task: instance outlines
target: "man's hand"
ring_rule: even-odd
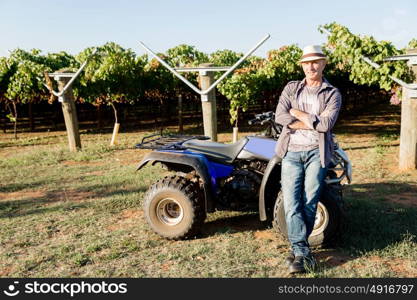
[[[295,130],[303,129],[307,130],[311,130],[310,128],[301,121],[298,121],[298,120],[288,125],[289,128]]]
[[[308,114],[300,110],[293,108],[291,108],[289,112],[290,114],[291,115],[298,119],[302,118],[304,115],[308,115]]]
[[[306,128],[297,128],[300,129],[308,129],[312,130],[314,128],[311,128],[308,126],[309,122],[309,114],[297,109],[291,108],[289,112],[291,116],[295,117],[296,118],[304,124]],[[292,123],[293,124],[296,122]],[[290,125],[289,127],[291,128]]]

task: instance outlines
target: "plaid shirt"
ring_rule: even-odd
[[[309,122],[308,126],[319,133],[319,146],[321,163],[322,167],[326,167],[331,162],[334,146],[333,139],[331,131],[337,119],[341,106],[341,94],[338,89],[334,87],[324,78],[318,94],[319,106],[319,114],[309,114]],[[297,100],[300,93],[306,84],[306,80],[304,79],[301,81],[290,81],[285,87],[280,97],[275,116],[275,122],[284,126],[275,148],[276,156],[283,158],[288,150],[289,138],[291,129],[287,126],[297,119],[289,114],[291,108],[300,109]]]

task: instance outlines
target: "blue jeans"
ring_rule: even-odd
[[[314,149],[309,151],[291,152],[287,152],[282,161],[281,184],[284,202],[285,215],[289,240],[295,256],[306,256],[310,254],[310,250],[308,242],[308,238],[314,227],[317,205],[320,198],[321,189],[328,169],[321,167],[319,149]]]

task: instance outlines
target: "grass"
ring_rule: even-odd
[[[75,153],[68,152],[65,132],[21,133],[18,141],[13,140],[11,134],[1,134],[0,139],[0,243],[0,277],[289,277],[284,261],[289,245],[274,233],[273,229],[259,221],[257,213],[217,212],[209,214],[199,238],[183,241],[168,241],[157,236],[147,226],[141,209],[143,194],[150,185],[167,173],[156,166],[149,166],[136,173],[136,166],[147,151],[132,148],[146,132],[121,133],[118,146],[109,148],[110,134],[82,133],[83,150]],[[319,269],[313,273],[301,275],[297,277],[417,277],[417,259],[417,171],[401,172],[397,170],[399,137],[398,110],[384,107],[379,113],[361,115],[340,123],[336,129],[339,142],[353,162],[354,176],[353,183],[345,188],[345,198],[348,207],[347,224],[336,248],[316,249],[315,254],[319,262]],[[231,133],[220,133],[220,141],[231,140]],[[390,122],[384,123],[384,116]]]

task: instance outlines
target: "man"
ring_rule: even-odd
[[[293,81],[288,83],[281,94],[276,111],[276,122],[284,126],[276,146],[276,155],[282,158],[281,184],[284,202],[285,215],[289,239],[292,250],[287,260],[289,267],[289,273],[301,273],[314,268],[316,264],[308,243],[308,238],[314,228],[315,216],[322,186],[327,172],[326,168],[331,159],[333,150],[332,129],[336,121],[341,105],[341,93],[322,76],[327,60],[320,46],[312,45],[304,48],[300,62],[306,77],[301,81]]]

